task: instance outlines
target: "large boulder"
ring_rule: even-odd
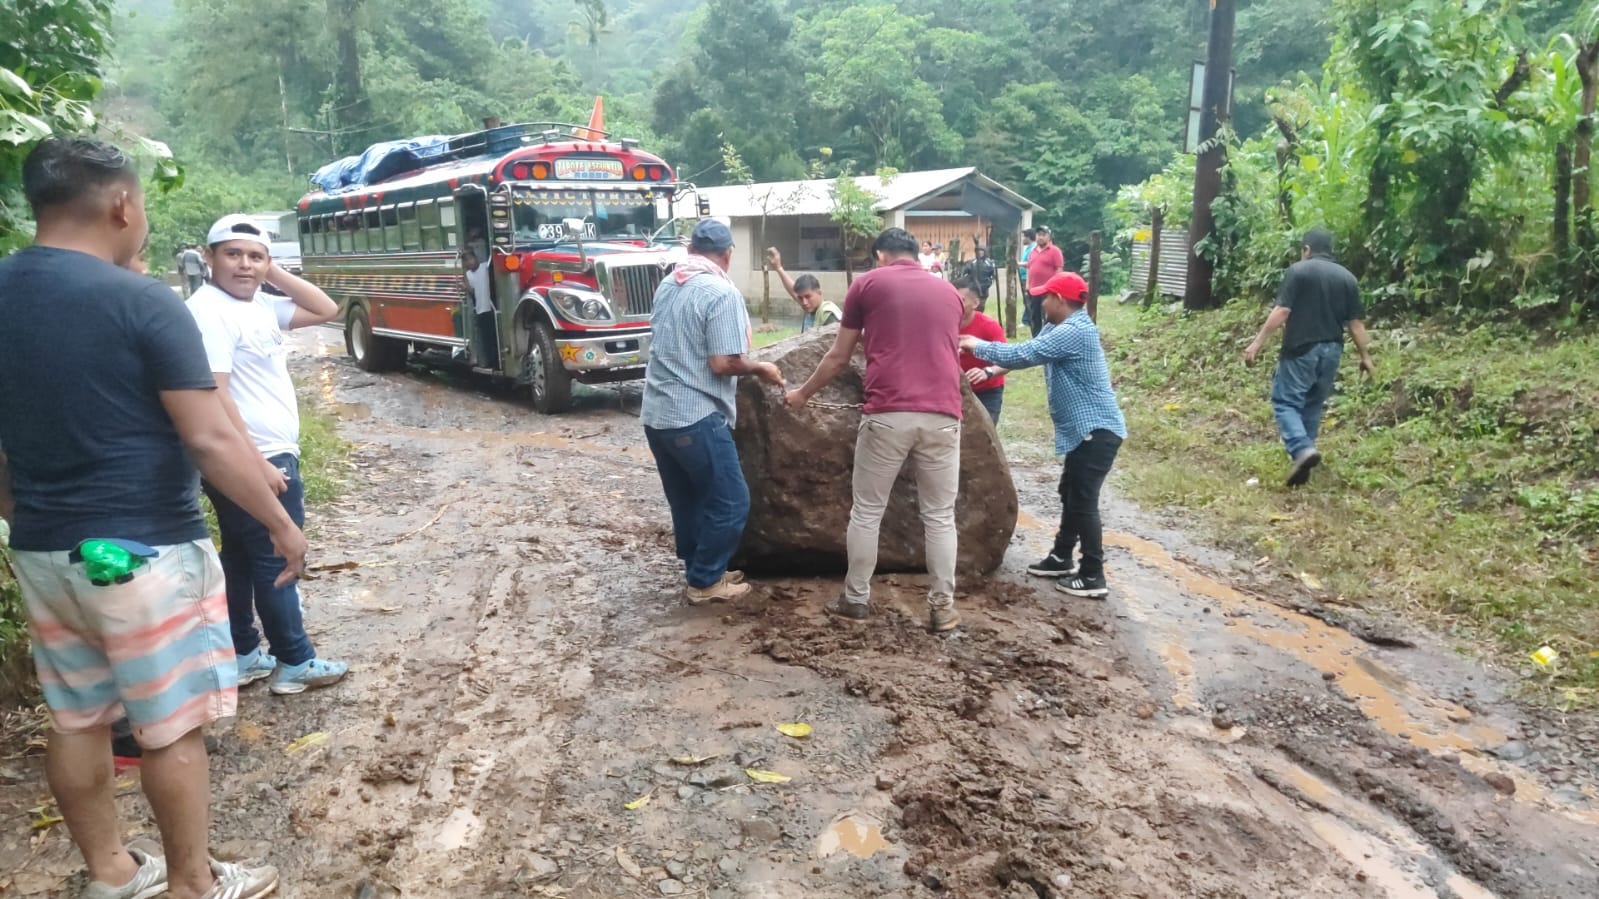
[[[735,564],[756,572],[800,574],[836,574],[847,568],[846,536],[852,500],[853,455],[861,414],[864,360],[859,350],[850,367],[799,412],[788,409],[779,390],[754,378],[740,378],[734,435],[751,495],[751,514]],[[988,574],[1000,565],[1017,523],[1018,501],[1007,458],[991,420],[965,386],[959,497],[957,504],[958,570],[964,574]],[[879,571],[925,571],[924,537],[911,468],[907,461],[881,526]],[[829,326],[755,351],[754,359],[774,362],[791,385],[797,386],[810,376],[833,343],[838,328]]]

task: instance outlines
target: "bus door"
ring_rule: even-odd
[[[454,196],[458,213],[456,217],[456,244],[464,254],[470,249],[487,278],[491,298],[497,310],[504,310],[507,287],[503,282],[507,277],[515,279],[515,273],[505,272],[503,265],[496,264],[504,255],[496,256],[491,231],[491,197],[481,186],[471,185],[457,191]],[[472,291],[467,288],[460,316],[462,336],[467,340],[472,368],[497,374],[505,369],[498,316],[478,316]]]

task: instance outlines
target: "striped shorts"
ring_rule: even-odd
[[[210,540],[156,547],[158,554],[127,583],[100,587],[90,583],[82,564],[71,563],[67,552],[14,552],[15,567],[29,619],[33,658],[56,731],[67,735],[109,726],[126,714],[138,743],[147,750],[164,748],[196,728],[237,713],[237,676],[222,569]]]

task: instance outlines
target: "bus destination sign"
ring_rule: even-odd
[[[622,160],[611,158],[579,158],[568,157],[556,159],[554,163],[554,174],[557,179],[568,180],[622,180],[624,176],[624,166]]]

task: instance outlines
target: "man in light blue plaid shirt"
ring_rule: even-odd
[[[1048,279],[1042,298],[1042,310],[1047,323],[1034,339],[1018,344],[991,343],[963,336],[962,349],[973,353],[978,359],[1013,371],[1043,364],[1050,414],[1055,427],[1055,450],[1065,457],[1059,491],[1062,501],[1062,520],[1050,555],[1028,568],[1030,574],[1057,578],[1057,589],[1076,596],[1101,599],[1109,593],[1104,573],[1103,529],[1099,510],[1099,493],[1128,432],[1113,389],[1096,325],[1084,310],[1089,287],[1077,273],[1065,272]],[[1081,542],[1081,564],[1072,563],[1073,550]]]
[[[651,345],[640,417],[670,506],[677,554],[684,562],[690,605],[738,598],[750,591],[741,574],[726,569],[739,544],[749,511],[749,495],[731,432],[734,423],[737,375],[751,374],[782,387],[783,377],[773,363],[749,361],[750,327],[743,297],[726,275],[734,248],[731,232],[725,224],[709,219],[701,221],[691,234],[689,254],[660,285],[655,293]]]

